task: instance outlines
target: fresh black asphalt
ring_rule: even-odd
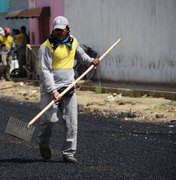
[[[58,180],[62,179],[67,180],[88,180],[86,179],[97,180],[101,179],[106,180],[132,180],[176,180],[176,124],[172,123],[162,124],[155,124],[131,122],[120,119],[116,117],[112,117],[79,113],[78,150],[76,156],[79,160],[79,164],[66,164],[62,162],[61,154],[60,150],[61,150],[64,133],[62,122],[56,123],[54,127],[51,142],[52,157],[50,161],[45,161],[40,157],[36,140],[37,128],[31,143],[22,140],[5,133],[5,129],[10,116],[13,116],[18,119],[25,122],[29,122],[39,111],[38,105],[30,103],[22,103],[8,99],[2,98],[0,100],[0,180]],[[35,124],[38,128],[39,121]]]

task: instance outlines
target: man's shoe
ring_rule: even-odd
[[[78,160],[72,156],[63,155],[63,162],[68,163],[78,163]]]
[[[40,155],[46,160],[50,159],[51,157],[51,151],[49,147],[47,148],[41,147],[39,148],[40,150]]]

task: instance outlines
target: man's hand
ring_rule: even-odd
[[[55,102],[59,101],[61,98],[61,97],[58,91],[54,91],[52,94],[53,100],[55,100]]]
[[[96,66],[100,63],[100,60],[97,58],[95,58],[92,62],[93,65]]]

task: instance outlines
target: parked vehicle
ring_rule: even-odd
[[[19,65],[17,57],[17,53],[15,52],[14,51],[12,58],[12,60],[10,70],[10,76],[13,77],[18,77],[19,73]]]

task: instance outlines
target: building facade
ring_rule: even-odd
[[[37,18],[30,18],[29,22],[31,43],[39,46],[47,37],[51,33],[53,20],[57,15],[63,15],[67,17],[69,21],[71,29],[71,33],[77,37],[78,41],[91,47],[97,51],[101,55],[120,37],[122,40],[119,45],[112,50],[103,60],[97,70],[97,79],[106,81],[123,82],[153,83],[176,84],[176,43],[175,39],[176,35],[176,10],[176,0],[107,0],[73,0],[75,1],[67,0],[28,0],[28,8],[36,8],[49,7],[50,9],[48,16],[40,16]]]
[[[122,38],[122,40],[118,46],[104,59],[98,69],[97,78],[104,80],[118,82],[120,81],[125,82],[153,83],[176,84],[176,29],[176,0],[107,0],[88,0],[90,1],[82,0],[73,0],[75,1],[65,0],[65,9],[64,13],[70,21],[71,29],[78,39],[84,43],[89,45],[98,51],[100,55],[104,53],[108,47],[110,47],[118,38]]]

